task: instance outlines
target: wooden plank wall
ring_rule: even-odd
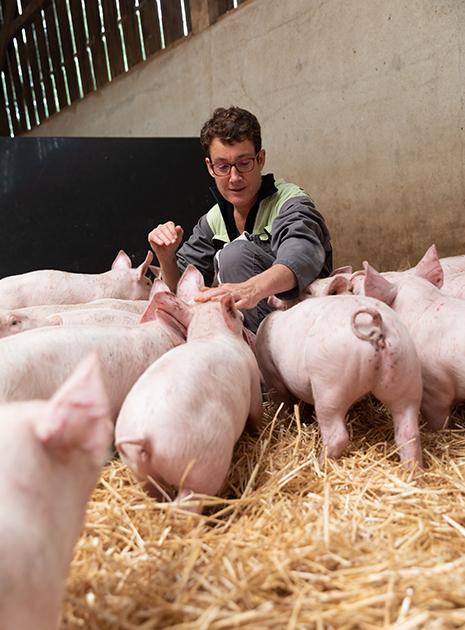
[[[126,71],[187,35],[199,32],[213,24],[225,14],[246,0],[23,0],[18,4],[18,0],[0,0],[0,136],[16,136],[35,126],[53,114],[104,85]]]

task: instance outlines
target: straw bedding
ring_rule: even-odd
[[[350,446],[342,459],[318,464],[319,432],[308,408],[296,407],[292,413],[266,402],[266,420],[261,436],[244,433],[235,450],[233,465],[221,498],[206,498],[203,515],[177,510],[167,503],[155,503],[116,458],[107,464],[89,504],[84,531],[76,547],[65,596],[61,629],[223,629],[227,628],[354,629],[395,628],[399,630],[465,628],[465,417],[462,408],[455,412],[457,428],[433,434],[422,431],[425,471],[410,473],[400,465],[393,440],[392,422],[387,411],[371,397],[354,406],[349,415]]]

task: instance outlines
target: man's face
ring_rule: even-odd
[[[233,144],[224,143],[218,138],[214,138],[210,145],[210,158],[205,159],[210,173],[214,178],[219,191],[225,199],[232,203],[236,209],[245,213],[249,211],[254,203],[261,185],[261,174],[265,160],[265,152],[262,148],[253,162],[253,168],[247,172],[238,172],[242,165],[247,164],[247,160],[256,157],[253,141],[247,139]],[[212,167],[227,164],[238,163],[238,167],[232,166],[228,175],[222,175],[215,174]]]

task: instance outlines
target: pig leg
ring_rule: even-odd
[[[164,493],[161,488],[163,488],[162,484],[156,479],[157,486],[150,478],[142,482],[142,486],[145,492],[152,498],[157,502],[162,502],[166,500],[166,492]]]
[[[455,395],[454,385],[451,379],[442,377],[437,374],[433,373],[423,378],[423,393],[421,403],[421,412],[427,423],[428,430],[432,431],[436,431],[446,427],[448,417],[451,413]]]
[[[320,429],[323,446],[326,450],[327,457],[334,458],[339,458],[345,449],[349,440],[349,435],[346,427],[345,416],[347,411],[346,407],[336,406],[334,402],[318,400],[315,394],[315,408],[316,416]],[[323,452],[320,457],[320,463],[324,455]]]
[[[440,400],[436,400],[433,398],[424,395],[421,406],[421,412],[426,421],[427,429],[431,431],[437,431],[441,429],[446,428],[449,415],[451,411],[451,405]]]
[[[387,406],[390,410],[393,418],[394,430],[394,439],[399,451],[400,458],[407,468],[411,469],[417,466],[421,468],[423,464],[420,434],[418,426],[418,419],[419,407],[417,403],[401,406],[384,401],[380,398],[381,402]]]
[[[432,431],[436,431],[446,427],[448,417],[451,412],[454,399],[454,393],[453,386],[444,379],[439,380],[435,379],[428,383],[424,378],[423,395],[421,405],[421,412],[427,423],[428,430]]]
[[[287,406],[292,407],[296,400],[294,396],[289,391],[284,384],[279,372],[271,358],[267,357],[261,364],[261,372],[268,392],[274,402],[284,402]]]
[[[258,431],[260,428],[263,414],[262,393],[261,394],[260,376],[258,372],[252,376],[251,391],[251,402],[249,414],[247,421],[247,428],[252,431]]]

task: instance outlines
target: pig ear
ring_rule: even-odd
[[[335,295],[347,293],[351,291],[351,286],[349,278],[339,275],[333,278],[329,284],[327,291],[327,295]]]
[[[256,334],[254,333],[244,326],[243,329],[243,337],[244,339],[252,350],[255,355],[256,351]]]
[[[287,306],[285,301],[279,298],[278,298],[274,295],[270,295],[267,299],[267,303],[272,309],[277,310],[286,310]]]
[[[158,309],[153,319],[157,320],[163,327],[175,345],[178,345],[186,341],[187,337],[187,328],[181,322],[165,311]]]
[[[191,312],[188,306],[171,293],[165,292],[158,292],[153,295],[148,304],[139,321],[143,323],[156,319],[156,315],[158,310],[164,311],[180,323],[186,328],[188,327],[191,317]]]
[[[165,292],[171,293],[170,289],[162,279],[156,278],[153,282],[150,292],[149,297],[149,302],[151,299],[156,293]]]
[[[350,287],[350,292],[354,294],[358,294],[363,293],[364,278],[366,274],[365,270],[357,270],[351,274],[349,279]]]
[[[332,271],[329,277],[332,277],[337,275],[340,274],[346,273],[350,274],[354,271],[353,270],[352,266],[348,265],[350,266],[343,266],[336,269]]]
[[[125,250],[120,250],[118,253],[111,266],[111,269],[123,269],[132,268],[132,264],[131,260],[128,255],[123,251]]]
[[[152,251],[148,251],[147,255],[143,263],[137,267],[137,279],[140,280],[145,276],[145,274],[149,268],[149,266],[153,259],[153,253]]]
[[[242,326],[243,317],[235,305],[235,301],[231,295],[225,295],[220,298],[221,307],[224,319],[229,329],[233,331],[233,332],[237,332],[238,326]]]
[[[161,267],[159,266],[153,265],[149,265],[149,268],[152,273],[153,274],[155,279],[161,279]]]
[[[415,267],[415,274],[427,280],[437,287],[442,288],[444,277],[443,269],[440,262],[435,244],[432,244],[426,252],[423,257]]]
[[[191,264],[189,264],[179,280],[176,292],[177,297],[188,303],[194,299],[201,291],[205,286],[204,278],[200,272]]]
[[[45,447],[58,451],[68,452],[72,450],[79,450],[89,454],[96,464],[101,464],[107,454],[113,435],[113,426],[108,397],[104,387],[98,360],[96,353],[92,353],[82,361],[71,375],[52,397],[46,406],[46,410],[39,420],[36,429],[36,435]]]
[[[382,275],[369,265],[367,261],[364,261],[363,264],[365,275],[363,283],[365,295],[371,297],[378,299],[386,304],[391,305],[397,294],[397,287],[384,278]]]

